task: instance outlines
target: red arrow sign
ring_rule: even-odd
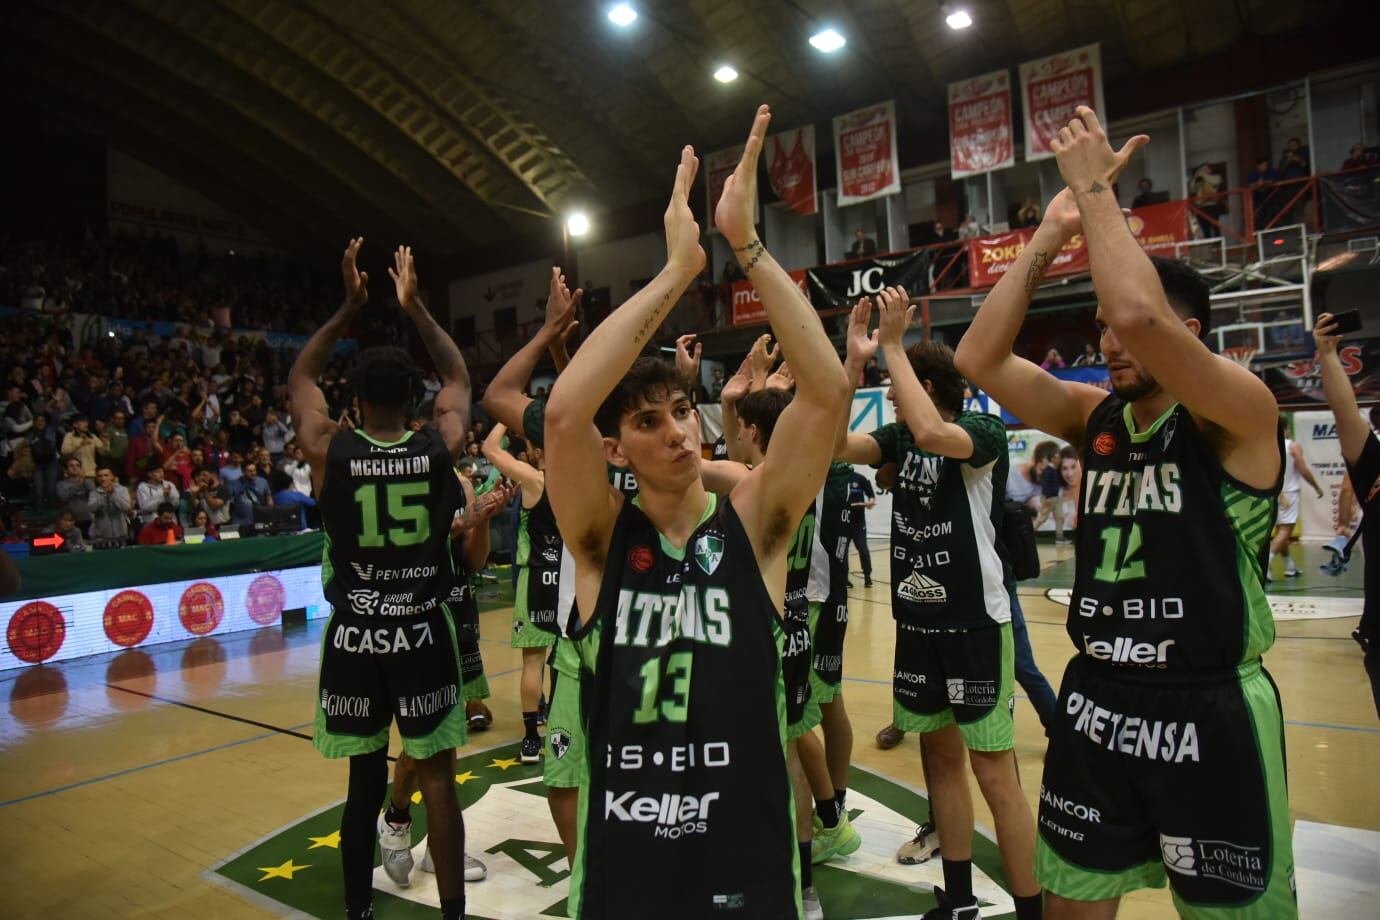
[[[55,533],[47,537],[35,538],[31,541],[35,547],[51,547],[55,550],[61,547],[65,541],[61,534]]]

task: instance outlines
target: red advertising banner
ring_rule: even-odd
[[[1034,234],[1034,228],[1024,228],[995,236],[971,240],[967,243],[970,286],[974,288],[992,287],[1011,266]],[[1136,238],[1147,251],[1167,250],[1171,255],[1174,244],[1189,239],[1186,200],[1134,209],[1127,221]],[[1080,234],[1065,245],[1046,272],[1046,277],[1075,274],[1089,271],[1089,259],[1084,239]]]
[[[832,119],[836,157],[838,200],[840,206],[852,205],[899,192],[901,188],[897,146],[894,100],[857,110]]]
[[[1001,70],[948,85],[949,116],[951,149],[951,175],[955,179],[1005,168],[1015,164],[1012,122],[1012,98],[1009,71]]]
[[[731,284],[731,295],[730,318],[732,324],[736,325],[763,321],[767,319],[765,308],[750,281],[738,281]],[[808,297],[806,278],[806,270],[792,270],[787,273],[804,296]]]
[[[1031,161],[1051,157],[1050,142],[1073,117],[1077,106],[1088,105],[1096,111],[1103,124],[1107,125],[1099,44],[1094,44],[1021,64],[1019,70],[1025,125],[1025,159]]]
[[[806,125],[797,129],[768,136],[765,142],[765,150],[769,180],[773,191],[792,211],[802,215],[811,215],[817,212],[817,188],[814,125]]]

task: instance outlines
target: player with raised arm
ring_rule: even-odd
[[[581,813],[581,837],[569,899],[571,916],[696,918],[727,910],[766,920],[798,917],[801,909],[790,788],[784,748],[784,694],[780,666],[788,540],[825,480],[831,443],[810,433],[834,428],[848,389],[815,311],[757,238],[752,218],[758,156],[770,117],[765,105],[758,112],[739,166],[726,182],[715,220],[761,297],[774,331],[798,368],[796,395],[777,423],[776,438],[765,459],[721,502],[701,484],[699,421],[676,371],[663,361],[637,359],[706,259],[688,200],[698,165],[691,148],[684,148],[666,216],[667,266],[593,331],[557,382],[547,408],[548,489],[574,568],[578,639],[585,668],[590,778]],[[641,491],[631,502],[606,483],[605,462],[635,471]]]
[[[1014,754],[1014,655],[1002,544],[998,537],[1008,465],[1004,425],[997,416],[964,410],[964,384],[947,347],[926,339],[906,349],[902,339],[915,310],[903,287],[880,292],[877,342],[890,370],[897,421],[869,434],[846,433],[841,459],[860,464],[898,463],[892,530],[892,606],[897,631],[893,688],[893,725],[922,735],[931,804],[940,840],[945,886],[935,891],[939,905],[925,917],[975,920],[980,915],[972,887],[971,859],[974,818],[967,776],[969,763],[995,819],[998,846],[1020,920],[1041,916],[1040,891],[1033,874],[1035,823],[1020,787]],[[850,333],[849,361],[869,360],[868,342]]]
[[[419,784],[428,811],[431,843],[443,918],[458,920],[464,915],[463,821],[454,786],[454,749],[467,740],[455,629],[444,607],[456,584],[448,540],[461,489],[452,468],[463,447],[470,407],[470,380],[459,350],[419,300],[411,250],[399,246],[391,271],[400,305],[416,326],[443,383],[435,398],[434,427],[410,432],[407,417],[422,397],[421,373],[401,348],[366,348],[357,355],[353,386],[363,412],[363,427],[345,431],[331,418],[318,381],[331,352],[368,299],[366,275],[355,266],[362,238],[348,245],[341,264],[347,297],[338,311],[309,340],[290,369],[288,385],[297,440],[310,464],[326,538],[323,562],[323,593],[332,608],[323,636],[314,744],[326,757],[350,757],[349,786],[341,824],[341,855],[348,917],[372,917],[372,866],[376,828],[387,785],[387,750],[391,723],[396,721],[405,752],[416,761]]]
[[[1131,155],[1149,139],[1139,135],[1114,152],[1093,110],[1082,106],[1052,144],[1066,188],[1054,198],[1033,238],[985,301],[959,348],[958,365],[972,380],[1026,422],[1080,447],[1083,467],[1074,585],[1066,626],[1078,652],[1065,672],[1045,766],[1038,823],[1037,871],[1053,918],[1112,918],[1123,893],[1172,882],[1175,905],[1184,916],[1296,917],[1280,701],[1260,658],[1275,639],[1262,573],[1284,465],[1276,400],[1261,379],[1207,348],[1212,313],[1208,287],[1188,265],[1146,257],[1110,189]],[[1032,295],[1060,248],[1079,232],[1086,241],[1098,305],[1096,318],[1114,392],[1058,379],[1011,353]]]

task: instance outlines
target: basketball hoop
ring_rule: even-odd
[[[1258,352],[1258,348],[1247,346],[1224,347],[1221,351],[1222,355],[1228,358],[1238,365],[1249,371],[1253,360]]]

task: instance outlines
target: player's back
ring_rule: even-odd
[[[323,563],[324,594],[334,608],[361,616],[406,617],[428,612],[449,598],[455,577],[448,545],[450,524],[462,498],[449,452],[437,431],[425,427],[394,442],[379,441],[358,430],[338,433],[330,441],[319,505],[326,539]]]

